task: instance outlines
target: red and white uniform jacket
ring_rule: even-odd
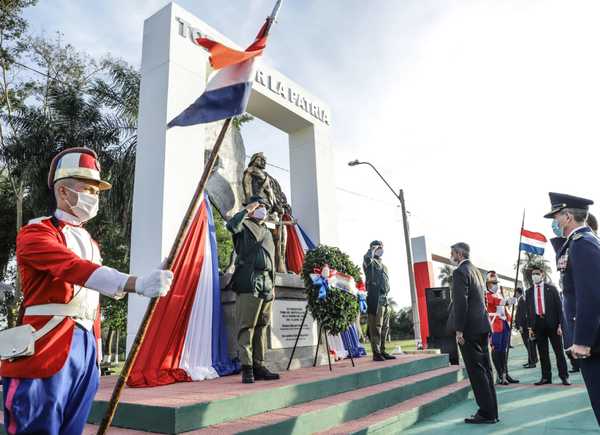
[[[35,309],[47,304],[65,304],[76,305],[80,314],[73,317],[65,317],[58,326],[35,342],[35,355],[1,362],[0,376],[22,378],[44,378],[52,376],[62,368],[69,354],[74,328],[77,323],[87,330],[93,330],[98,341],[100,341],[99,292],[111,297],[123,297],[122,291],[129,276],[111,268],[101,265],[101,258],[98,245],[81,225],[78,219],[58,209],[54,218],[41,218],[33,220],[19,231],[16,244],[16,255],[24,299],[21,310],[22,315],[21,324],[30,324],[37,330],[44,326],[53,315],[30,315],[28,311],[35,313]]]
[[[493,333],[503,332],[504,326],[504,321],[511,322],[510,314],[506,308],[507,297],[505,299],[499,291],[495,293],[489,290],[486,290],[486,307],[489,317]]]

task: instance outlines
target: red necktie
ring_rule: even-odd
[[[537,291],[538,311],[537,315],[543,316],[544,314],[544,308],[542,298],[541,287],[538,283],[537,287]]]

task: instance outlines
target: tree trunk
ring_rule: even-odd
[[[24,181],[20,180],[18,189],[16,197],[16,228],[17,234],[23,225],[23,205],[24,193],[23,182]],[[20,278],[18,268],[15,279],[15,300],[20,301],[22,295]]]
[[[112,360],[112,348],[113,338],[115,334],[115,332],[113,328],[109,328],[107,339],[106,350],[104,358],[106,362],[110,363]]]
[[[119,341],[120,333],[119,329],[116,330],[115,349],[115,364],[118,364],[119,362]]]

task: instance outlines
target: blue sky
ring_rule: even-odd
[[[550,223],[541,217],[548,207],[547,192],[552,190],[600,199],[599,172],[600,59],[597,55],[599,3],[595,1],[522,0],[432,1],[285,0],[280,19],[271,36],[265,60],[329,104],[333,112],[332,139],[336,153],[335,182],[338,189],[340,247],[348,251],[357,263],[371,240],[382,239],[386,242],[386,261],[391,270],[392,294],[403,305],[410,304],[401,222],[394,198],[366,167],[348,168],[345,163],[355,158],[372,161],[395,186],[405,188],[413,236],[425,234],[434,253],[446,255],[450,244],[460,240],[471,244],[475,263],[512,275],[522,211],[527,208],[526,228],[551,236]],[[54,0],[43,2],[26,12],[33,34],[64,32],[64,39],[80,49],[99,56],[109,52],[140,66],[143,20],[167,4],[166,0],[97,2]],[[270,0],[182,1],[178,3],[241,45],[251,40],[275,1]],[[272,163],[289,168],[286,136],[258,121],[243,128],[247,151],[264,150]],[[289,185],[285,171],[272,169],[273,174]]]

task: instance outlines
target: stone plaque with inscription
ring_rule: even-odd
[[[275,299],[272,311],[271,336],[271,349],[293,348],[307,305],[306,301]],[[306,318],[298,343],[298,347],[309,346],[316,346],[317,342],[317,332],[316,323],[309,312]]]

